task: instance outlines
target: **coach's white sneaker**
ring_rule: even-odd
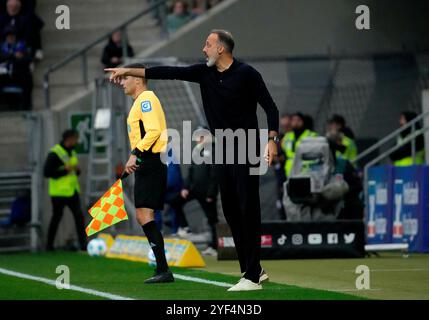
[[[259,277],[259,283],[266,282],[264,281],[269,281],[269,277],[267,273],[266,273],[264,269],[262,269]]]
[[[263,269],[262,269],[259,276],[259,283],[260,283],[264,282],[269,281],[269,277],[265,270]],[[243,278],[245,273],[242,273],[242,280]]]
[[[227,290],[228,291],[247,291],[260,290],[262,289],[262,285],[258,283],[255,283],[250,280],[243,278],[241,278],[239,282],[235,285]]]

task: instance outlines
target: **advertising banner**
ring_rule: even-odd
[[[146,237],[138,236],[118,235],[109,246],[105,257],[150,263],[154,263],[155,258]],[[205,267],[205,263],[201,255],[193,243],[184,239],[170,238],[168,239],[164,239],[164,243],[167,262],[169,266],[184,267]]]
[[[393,173],[393,166],[377,166],[375,167],[371,167],[368,171],[368,186],[367,184],[368,200],[365,218],[367,242],[369,244],[373,244],[392,243],[392,191],[391,184]]]
[[[401,167],[394,167],[393,192],[393,206],[392,239],[394,243],[409,243],[409,252],[429,252],[429,167],[420,165],[415,166]]]
[[[261,247],[261,259],[313,258],[341,258],[364,257],[364,225],[363,221],[357,220],[352,220],[348,221],[342,220],[337,221],[305,222],[288,222],[284,221],[262,222]],[[218,260],[236,259],[236,255],[233,238],[227,225],[222,223],[218,227]]]

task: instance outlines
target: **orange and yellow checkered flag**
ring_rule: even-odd
[[[90,208],[88,212],[92,216],[93,220],[89,224],[86,229],[86,234],[90,236],[115,224],[121,221],[127,220],[128,218],[124,205],[123,193],[122,180],[118,179],[106,193]]]

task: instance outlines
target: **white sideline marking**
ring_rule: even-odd
[[[71,290],[85,293],[93,295],[102,297],[113,300],[135,300],[132,298],[126,297],[109,293],[81,287],[73,285],[70,285],[70,289],[63,289],[66,290]],[[50,279],[44,278],[22,273],[0,268],[0,273],[7,275],[29,280],[41,282],[49,285],[56,286],[56,281]],[[234,285],[228,283],[216,281],[208,280],[200,278],[182,275],[178,274],[174,274],[174,277],[181,280],[201,283],[230,288]]]
[[[174,274],[174,276],[175,278],[187,281],[197,282],[207,284],[209,284],[222,287],[227,287],[229,288],[233,286],[233,285],[228,283],[215,281],[209,280],[204,279],[195,277],[187,276],[178,274]]]
[[[429,269],[417,268],[413,269],[370,269],[370,272],[411,272],[418,271],[416,272],[423,271],[429,271]],[[344,272],[355,272],[355,270],[349,269],[348,270],[344,270]]]
[[[109,293],[81,287],[73,285],[70,285],[70,289],[62,289],[65,290],[69,290],[81,292],[113,300],[135,300],[132,298],[126,297]],[[1,268],[0,269],[0,273],[7,275],[12,276],[19,278],[30,280],[41,282],[49,285],[56,286],[56,281],[45,278],[30,275]]]
[[[383,290],[379,288],[375,288],[373,289],[324,289],[326,290],[336,292],[358,292],[375,291],[381,291]]]

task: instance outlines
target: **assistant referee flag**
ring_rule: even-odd
[[[92,216],[92,220],[89,224],[86,229],[86,234],[90,236],[115,224],[121,221],[128,220],[128,217],[124,205],[123,189],[122,184],[122,179],[118,179],[106,193],[90,208],[88,212]]]

